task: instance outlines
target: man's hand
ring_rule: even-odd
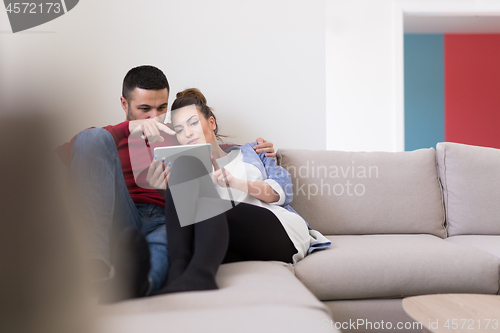
[[[265,140],[264,139],[260,137],[256,139],[257,144],[253,147],[256,152],[257,153],[266,152],[265,156],[267,157],[271,157],[276,158],[276,154],[274,149],[273,147],[273,143]]]
[[[165,191],[166,189],[170,173],[171,163],[169,163],[167,167],[167,162],[164,158],[161,162],[156,156],[150,165],[146,179],[150,186],[155,189],[163,195],[162,191]]]
[[[129,128],[131,135],[142,138],[143,139],[147,139],[149,144],[157,142],[163,142],[164,138],[161,136],[161,132],[171,135],[175,135],[175,132],[166,125],[159,121],[158,117],[149,119],[133,120],[129,122]]]

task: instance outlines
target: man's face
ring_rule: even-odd
[[[122,95],[121,100],[122,107],[126,114],[127,120],[147,119],[156,117],[165,114],[167,110],[169,94],[168,89],[154,90],[143,89],[139,88],[135,88],[131,93],[128,102]]]

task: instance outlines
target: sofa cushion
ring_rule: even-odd
[[[436,148],[441,182],[442,182],[448,232],[449,236],[471,234],[481,234],[500,235],[500,150],[496,149],[453,143],[438,143]]]
[[[298,306],[318,309],[329,313],[327,308],[319,301],[311,293],[294,275],[290,265],[280,262],[248,261],[221,265],[216,277],[220,290],[193,292],[176,293],[130,300],[100,307],[100,311],[109,315],[125,315],[143,313],[203,309],[222,307],[232,307],[262,305],[281,305]]]
[[[220,333],[227,332],[252,333],[261,332],[265,333],[286,332],[296,333],[311,332],[341,332],[331,327],[331,318],[323,311],[317,309],[282,305],[269,305],[235,306],[227,305],[227,307],[221,307],[175,311],[134,314],[125,316],[117,315],[102,317],[98,322],[93,332],[98,333],[131,333],[142,332],[153,333],[162,332],[197,333],[201,332],[208,333]]]
[[[343,234],[426,233],[442,237],[446,236],[444,224],[444,211],[441,188],[439,181],[434,148],[405,152],[353,152],[280,149],[278,155],[280,164],[289,171],[292,177],[294,199],[291,205],[311,226],[324,234],[335,235]]]
[[[496,294],[499,289],[499,277],[500,259],[481,250],[447,241],[431,235],[349,235],[344,236],[328,236],[332,243],[332,247],[308,256],[295,265],[296,276],[321,300],[377,298],[385,297],[390,298],[436,293],[475,293]]]
[[[446,238],[446,241],[454,242],[455,243],[470,246],[481,250],[496,256],[500,258],[500,236],[486,235],[460,235],[456,236],[453,236]]]

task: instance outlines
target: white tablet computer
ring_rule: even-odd
[[[211,150],[211,146],[208,142],[203,144],[184,145],[164,147],[160,147],[154,148],[154,153],[156,157],[160,160],[166,157],[167,163],[172,163],[180,156],[193,156],[199,159],[203,164],[207,170],[208,174],[212,173]]]

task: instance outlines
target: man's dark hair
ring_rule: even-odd
[[[124,79],[122,89],[122,95],[129,103],[130,93],[136,88],[151,90],[161,90],[166,88],[168,92],[170,90],[168,81],[166,77],[163,72],[159,69],[153,66],[147,65],[136,67],[129,70]]]

